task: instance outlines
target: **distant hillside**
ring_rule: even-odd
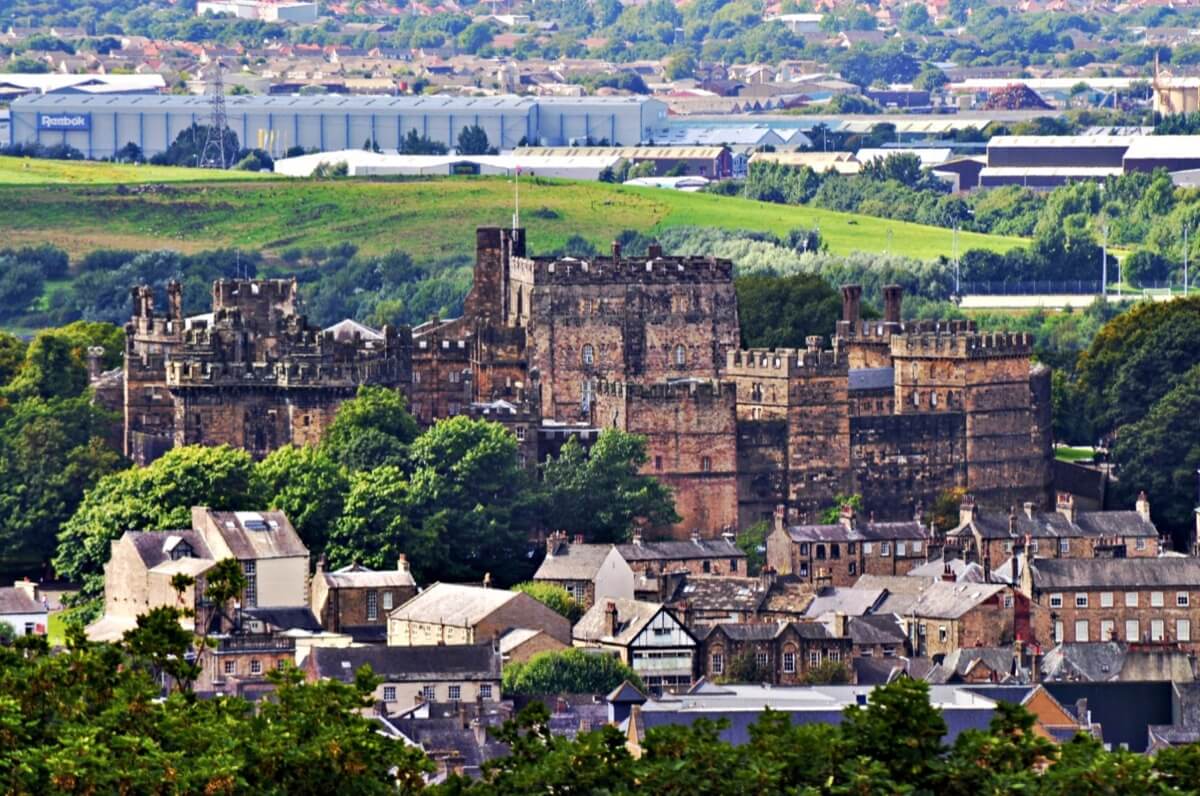
[[[399,181],[325,181],[268,179],[265,175],[137,166],[0,158],[0,237],[13,246],[49,242],[77,256],[99,248],[172,248],[187,252],[230,246],[259,249],[270,257],[290,248],[352,242],[365,254],[401,249],[418,259],[471,252],[476,225],[510,225],[513,211],[513,182],[503,178],[433,178]],[[817,229],[832,253],[889,251],[922,259],[952,254],[951,230],[816,209],[651,188],[629,188],[601,183],[532,179],[521,181],[521,219],[534,252],[560,247],[571,235],[580,235],[603,248],[623,229],[649,230],[681,225],[752,229],[784,234],[795,228]],[[959,249],[984,248],[1002,251],[1021,244],[1021,239],[960,232]]]

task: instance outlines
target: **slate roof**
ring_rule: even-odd
[[[325,333],[332,333],[335,338],[340,341],[352,341],[356,335],[363,339],[376,341],[383,340],[384,336],[381,332],[352,319],[348,318],[324,329]]]
[[[602,642],[623,645],[629,645],[657,614],[665,608],[662,604],[623,598],[598,601],[574,626],[572,634],[575,639],[593,642]],[[617,610],[617,633],[612,635],[608,626],[607,607],[608,602],[614,603]]]
[[[695,577],[682,580],[669,602],[686,601],[692,611],[721,611],[756,612],[766,599],[767,591],[761,588],[761,582],[755,578],[717,577]]]
[[[244,616],[262,621],[281,631],[292,630],[301,630],[309,632],[322,632],[322,627],[310,609],[303,607],[256,607],[241,609]]]
[[[1004,647],[972,647],[953,650],[945,656],[941,665],[941,677],[934,676],[930,682],[951,682],[955,677],[962,678],[967,676],[981,663],[997,674],[1001,682],[1021,679],[1021,669],[1014,678],[1013,671],[1014,660],[1012,648]]]
[[[937,559],[913,568],[907,574],[913,577],[923,577],[942,578],[948,570],[953,576],[955,581],[982,582],[986,580],[983,568],[978,564],[973,562],[969,563],[960,558],[944,560]]]
[[[1004,591],[1007,587],[1001,584],[955,583],[936,580],[918,594],[889,595],[879,608],[879,612],[892,612],[900,615],[943,619],[958,619],[987,600]]]
[[[701,635],[701,639],[706,639],[718,631],[730,639],[736,641],[767,641],[775,638],[782,633],[788,623],[784,622],[777,623],[719,623],[711,626]]]
[[[837,587],[826,587],[818,592],[804,613],[807,617],[820,617],[827,614],[840,613],[850,616],[861,616],[874,610],[886,595],[884,589]]]
[[[151,569],[166,561],[170,560],[167,548],[181,541],[187,542],[192,548],[196,557],[206,559],[214,558],[199,531],[188,530],[152,531],[127,531],[124,535],[131,543],[147,569]]]
[[[848,376],[848,388],[850,392],[892,390],[895,382],[893,367],[880,367],[878,368],[870,368],[850,369]]]
[[[392,619],[432,622],[446,625],[473,626],[513,599],[517,599],[520,593],[507,590],[438,582],[395,609],[388,615]]]
[[[324,572],[323,577],[329,586],[337,588],[392,588],[415,587],[416,583],[409,570],[375,571],[358,564],[353,564],[330,572]]]
[[[907,540],[925,541],[927,534],[925,529],[918,521],[884,522],[860,522],[856,520],[849,529],[844,523],[826,524],[811,524],[790,526],[786,529],[789,537],[794,542],[860,542]]]
[[[310,652],[311,664],[318,677],[350,682],[354,681],[355,671],[367,664],[377,676],[389,682],[468,680],[490,681],[500,679],[501,667],[500,658],[488,643],[479,645],[392,646],[370,646],[341,648],[315,647]]]
[[[690,560],[708,558],[732,558],[745,559],[745,553],[730,541],[723,539],[704,539],[684,541],[635,542],[616,546],[621,556],[629,563],[636,562],[670,560]]]
[[[587,544],[572,544],[568,542],[561,542],[556,545],[553,553],[548,552],[533,578],[537,580],[593,581],[604,561],[613,549],[613,545]]]
[[[1016,512],[1011,518],[1008,514],[984,512],[976,510],[970,522],[962,524],[948,532],[948,536],[960,536],[969,532],[978,534],[985,539],[1020,539],[1028,535],[1033,539],[1062,538],[1134,537],[1157,538],[1158,532],[1154,525],[1136,511],[1077,512],[1074,524],[1064,514],[1057,512],[1034,513],[1031,517],[1022,511]]]
[[[880,613],[870,615],[851,617],[848,623],[850,636],[856,645],[879,645],[903,644],[907,640],[907,636],[896,615]]]
[[[0,614],[33,614],[44,613],[48,610],[39,602],[33,599],[22,589],[15,586],[0,588]]]
[[[1192,588],[1200,581],[1200,559],[1194,558],[1160,557],[1162,558],[1035,559],[1030,566],[1034,588],[1042,591],[1097,588],[1112,588],[1136,590],[1173,587]]]
[[[283,512],[273,510],[257,512],[229,511],[209,511],[208,513],[233,556],[240,560],[253,559],[257,560],[308,556],[308,550]]]
[[[860,685],[880,685],[890,683],[900,676],[907,673],[907,664],[906,659],[899,657],[875,657],[855,656],[851,662],[856,674],[855,682]]]
[[[1043,680],[1080,680],[1092,682],[1109,681],[1169,681],[1187,682],[1195,679],[1194,667],[1186,653],[1170,645],[1148,644],[1131,644],[1126,642],[1111,641],[1105,642],[1059,644],[1044,655],[1042,664]]]

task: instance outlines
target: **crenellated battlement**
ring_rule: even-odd
[[[957,358],[1030,357],[1033,349],[1033,336],[1025,332],[992,332],[914,331],[901,335],[893,336],[891,343],[891,355],[895,358]]]
[[[689,284],[732,280],[733,266],[731,261],[712,257],[684,256],[660,256],[634,257],[615,256],[588,258],[563,257],[559,258],[511,258],[510,272],[514,278],[537,285],[578,285],[633,284],[657,285],[670,284]]]
[[[809,339],[810,346],[805,349],[782,348],[778,349],[749,349],[728,351],[726,357],[726,366],[722,374],[728,377],[763,378],[801,378],[816,375],[845,375],[848,371],[848,364],[845,350],[836,344],[832,350],[821,350],[822,337]]]
[[[736,399],[736,384],[728,381],[704,379],[683,379],[675,381],[646,384],[631,382],[600,380],[593,382],[594,395],[643,401],[677,402],[683,400],[691,400],[704,402],[717,401],[726,401],[732,404]]]

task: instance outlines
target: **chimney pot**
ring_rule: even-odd
[[[580,545],[584,543],[584,535],[581,533],[576,533],[574,536],[574,544]]]

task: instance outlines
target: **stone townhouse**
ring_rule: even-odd
[[[839,522],[834,524],[788,524],[783,511],[777,510],[774,529],[767,539],[767,566],[779,573],[814,585],[851,586],[864,574],[903,575],[928,561],[929,533],[919,521],[893,522],[860,521],[849,506],[843,508]]]
[[[324,557],[318,560],[316,571],[312,578],[311,599],[312,608],[324,629],[330,632],[348,634],[358,643],[382,643],[386,641],[387,617],[392,610],[415,596],[417,589],[406,556],[400,554],[395,571],[375,571],[356,563],[333,571],[326,571]]]
[[[501,685],[501,661],[499,652],[489,643],[452,646],[377,646],[338,648],[314,648],[305,661],[304,670],[309,681],[330,680],[353,684],[357,670],[367,666],[380,681],[373,693],[375,709],[385,715],[405,711],[420,703],[454,703],[499,700]]]
[[[599,600],[634,597],[634,571],[613,545],[585,544],[578,534],[572,543],[564,532],[555,532],[547,538],[546,555],[532,580],[561,586],[587,611]]]
[[[703,625],[721,622],[746,623],[762,621],[760,613],[773,586],[773,579],[767,573],[758,578],[726,577],[711,576],[707,577],[665,576],[670,583],[664,594],[665,601],[675,607],[676,613],[688,626]]]
[[[805,683],[809,673],[826,663],[843,663],[851,673],[849,665],[853,655],[852,642],[848,636],[836,636],[818,622],[782,622],[778,623],[721,623],[710,626],[700,635],[697,659],[697,676],[713,681],[737,681],[741,677],[752,676],[755,682],[768,682],[774,685],[797,685]]]
[[[647,688],[655,693],[686,691],[692,684],[697,640],[690,630],[663,604],[636,600],[615,599],[594,605],[575,625],[572,632],[574,646],[613,654],[637,673]]]
[[[666,572],[684,571],[691,575],[747,575],[746,554],[737,547],[730,538],[704,539],[695,533],[688,541],[644,541],[640,531],[635,530],[631,543],[617,545],[617,550],[637,575],[656,577]]]
[[[1003,584],[956,582],[906,577],[864,579],[872,583],[898,585],[903,581],[916,581],[921,588],[910,591],[890,591],[879,607],[878,612],[898,615],[907,628],[910,647],[914,655],[937,658],[960,648],[975,647],[998,647],[1012,644],[1018,624],[1017,617],[1022,609],[1028,612],[1028,606],[1020,605],[1013,587]]]
[[[1198,650],[1193,634],[1200,631],[1200,558],[1164,558],[1088,559],[1035,559],[1025,572],[1022,586],[1032,600],[1032,622],[1035,640],[1045,648],[1057,643],[1121,641],[1130,642],[1174,643],[1191,652]]]
[[[960,505],[960,524],[946,535],[946,552],[980,564],[989,571],[1011,558],[1014,551],[1025,552],[1032,558],[1118,558],[1155,557],[1160,553],[1160,536],[1150,517],[1150,504],[1144,492],[1139,495],[1134,511],[1077,511],[1074,495],[1062,493],[1058,494],[1055,512],[1039,512],[1031,502],[1007,513],[983,511],[969,494]]]
[[[512,629],[523,628],[541,630],[565,644],[571,641],[571,625],[567,619],[525,593],[477,586],[443,583],[436,583],[394,610],[388,615],[387,640],[388,646],[466,645],[493,642]]]
[[[847,618],[847,633],[853,643],[853,654],[857,657],[874,657],[887,658],[907,655],[908,637],[900,618],[894,614],[880,613]]]
[[[192,528],[169,531],[127,532],[111,543],[110,559],[105,565],[104,615],[87,628],[88,637],[98,641],[115,640],[136,624],[137,617],[155,607],[185,605],[197,614],[182,621],[188,629],[221,619],[212,629],[225,631],[228,617],[217,617],[204,600],[204,574],[221,559],[232,558],[240,563],[247,583],[239,602],[241,608],[309,608],[308,551],[284,513],[276,511],[216,511],[203,507],[192,507]],[[196,579],[178,595],[171,582],[177,574]]]

